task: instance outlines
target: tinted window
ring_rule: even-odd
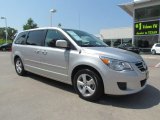
[[[15,41],[15,44],[25,44],[26,42],[26,40],[27,32],[23,32],[21,33],[17,36],[17,37]]]
[[[48,30],[45,41],[45,46],[52,47],[56,47],[56,41],[59,40],[66,40],[66,39],[62,33],[61,33],[56,30]]]
[[[156,44],[156,47],[160,47],[160,44]]]
[[[138,20],[143,20],[151,18],[156,18],[154,19],[159,18],[160,18],[160,5],[156,5],[156,6],[147,7],[138,9],[135,10],[135,19]]]
[[[29,34],[27,40],[27,44],[30,45],[42,46],[43,44],[44,38],[45,40],[46,30],[35,30],[37,31],[33,31],[29,32]]]

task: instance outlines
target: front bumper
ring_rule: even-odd
[[[149,79],[149,74],[148,70],[144,71],[143,72],[139,70],[135,65],[134,67],[134,71],[120,71],[108,70],[107,73],[103,71],[103,77],[102,77],[103,79],[105,94],[118,95],[126,95],[136,93],[142,90],[146,87],[147,81],[148,77]]]

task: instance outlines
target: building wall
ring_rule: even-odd
[[[105,29],[101,30],[100,33],[101,39],[110,46],[116,47],[121,44],[126,43],[130,44],[132,43],[133,29],[132,27],[122,27],[124,28],[119,28]]]
[[[160,6],[160,0],[134,0],[134,2],[126,3],[118,5],[119,6],[130,15],[134,18],[133,19],[134,25],[133,24],[134,31],[132,43],[138,47],[139,47],[142,49],[148,49],[150,52],[150,49],[153,45],[155,43],[160,42],[160,34],[158,34],[158,28],[152,26],[156,24],[157,26],[160,25],[160,9],[159,4]],[[150,26],[148,28],[144,27],[146,26]],[[160,27],[159,30],[160,32]],[[151,21],[153,22],[150,22]]]
[[[100,31],[100,34],[103,39],[113,39],[128,38],[132,38],[133,34],[133,28],[131,27],[124,27],[122,28],[116,28],[108,29],[104,29]]]
[[[154,43],[160,42],[160,35],[158,34],[154,34],[150,35],[134,35],[134,43],[136,46],[142,48],[140,49],[149,50],[150,52],[150,48],[153,46]],[[160,0],[149,0],[146,2],[144,2],[137,4],[134,5],[134,10],[138,10],[139,9],[143,10],[144,7],[144,11],[146,7],[146,10],[150,10],[152,9],[150,8],[155,6],[155,9],[157,5],[160,5]],[[155,21],[160,20],[160,16],[152,17],[145,18],[141,19],[136,19],[135,16],[136,16],[136,12],[133,13],[135,14],[133,19],[135,23],[138,23],[143,22],[147,24],[147,22],[151,21]],[[138,12],[137,12],[138,15],[140,13]],[[135,29],[135,26],[134,27]]]

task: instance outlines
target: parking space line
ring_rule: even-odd
[[[160,67],[160,63],[156,64],[158,65],[155,65],[156,68]]]

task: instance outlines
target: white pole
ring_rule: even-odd
[[[5,33],[6,31],[6,44],[7,42],[8,35],[7,26],[7,18],[5,18],[5,23],[6,29]]]
[[[81,29],[80,26],[80,21],[81,17],[79,12],[78,14],[78,25],[79,31]]]
[[[135,45],[135,33],[134,35],[135,31],[135,2],[133,2],[133,34],[132,41],[132,45]]]
[[[50,26],[52,27],[53,26],[52,21],[53,17],[52,19],[53,13],[58,12],[54,9],[51,9],[50,12],[51,12],[50,19]]]
[[[52,11],[50,14],[50,25],[52,28]]]

